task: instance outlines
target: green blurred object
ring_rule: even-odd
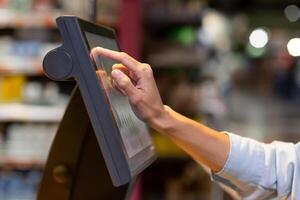
[[[263,56],[264,54],[265,56],[266,51],[266,47],[260,48],[256,48],[251,45],[252,44],[247,44],[246,49],[246,51],[247,55],[248,55],[253,58],[259,58]]]
[[[196,30],[194,27],[190,26],[184,26],[175,29],[171,31],[171,35],[170,35],[172,39],[184,45],[191,45],[195,43],[197,39],[197,35]]]
[[[11,9],[12,9],[17,12],[22,13],[27,13],[31,11],[32,9],[32,0],[11,0],[10,3],[10,5]]]

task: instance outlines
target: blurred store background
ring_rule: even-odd
[[[267,142],[278,140],[296,142],[300,140],[300,2],[295,0],[135,0],[97,0],[97,23],[105,24],[116,29],[122,49],[138,59],[151,64],[164,102],[179,112],[219,130],[225,130]],[[55,25],[55,17],[64,14],[72,14],[90,20],[93,1],[75,0],[0,0],[0,200],[34,200],[49,149],[70,94],[75,82],[52,82],[42,72],[42,59],[46,52],[58,46],[62,42]],[[144,172],[139,182],[140,200],[156,200],[233,199],[217,185],[211,182],[208,174],[166,138],[154,132],[153,135],[160,158]]]

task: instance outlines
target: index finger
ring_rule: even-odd
[[[101,55],[112,59],[121,63],[127,67],[134,72],[139,72],[140,70],[139,65],[140,63],[136,60],[130,56],[123,52],[120,52],[107,49],[100,47],[96,47],[91,50],[91,53],[94,55]]]

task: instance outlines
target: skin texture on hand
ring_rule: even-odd
[[[206,165],[214,171],[218,171],[222,169],[228,157],[230,148],[230,142],[227,134],[216,131],[205,126],[197,122],[183,116],[177,113],[167,106],[163,105],[157,86],[154,79],[152,70],[149,65],[138,61],[123,52],[118,52],[99,47],[92,49],[91,55],[95,58],[97,56],[104,56],[119,62],[113,66],[111,75],[113,79],[113,85],[122,93],[127,96],[133,110],[140,119],[146,122],[149,126],[166,135],[175,143],[192,157],[196,160],[201,162]]]
[[[164,106],[161,99],[159,92],[156,85],[151,67],[147,64],[139,62],[125,53],[113,51],[97,47],[92,50],[92,55],[98,55],[105,56],[111,58],[120,63],[121,64],[116,64],[111,68],[113,69],[111,75],[114,81],[114,84],[123,94],[127,96],[132,107],[138,117],[150,125],[152,124],[152,120],[159,117],[164,111]]]

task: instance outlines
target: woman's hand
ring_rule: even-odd
[[[92,50],[92,56],[103,56],[114,60],[120,63],[113,66],[112,74],[111,74],[117,88],[125,95],[127,95],[133,109],[139,117],[159,132],[163,133],[171,138],[173,142],[174,142],[196,160],[202,162],[214,171],[218,171],[222,169],[229,154],[230,144],[228,134],[218,132],[181,115],[170,108],[163,105],[161,98],[154,79],[151,67],[147,64],[141,63],[136,60],[125,53],[118,52],[98,47]]]
[[[97,47],[92,50],[92,56],[100,56],[107,57],[116,61],[120,63],[113,65],[111,75],[116,86],[124,95],[128,96],[129,101],[134,111],[138,117],[147,123],[154,128],[158,126],[166,114],[165,108],[163,104],[156,84],[154,79],[153,74],[151,67],[147,64],[139,62],[127,54],[123,52],[119,52],[106,49],[101,47]]]

